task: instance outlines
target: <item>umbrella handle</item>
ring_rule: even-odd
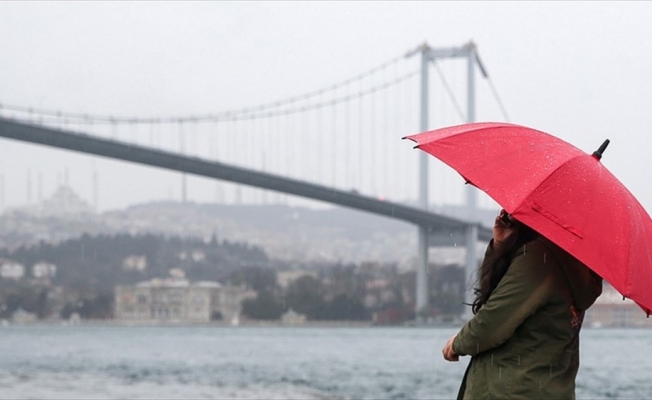
[[[599,148],[599,149],[595,151],[592,155],[594,157],[598,160],[600,160],[602,157],[603,153],[607,147],[609,145],[610,141],[609,139],[606,139],[603,143]]]

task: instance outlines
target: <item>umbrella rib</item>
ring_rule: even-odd
[[[524,198],[525,199],[529,198],[539,187],[549,180],[550,180],[553,175],[563,167],[568,164],[568,163],[581,157],[586,156],[585,152],[584,154],[579,154],[567,160],[560,164],[551,172],[545,176],[545,178],[535,185],[532,185],[532,190],[530,190]]]

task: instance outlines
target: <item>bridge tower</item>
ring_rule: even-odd
[[[420,132],[429,131],[428,121],[429,101],[429,65],[441,59],[452,58],[467,58],[467,109],[466,122],[475,122],[475,68],[476,62],[484,77],[487,77],[486,71],[480,60],[475,43],[471,41],[460,47],[432,48],[426,43],[407,53],[406,58],[417,54],[421,54],[420,122]],[[472,299],[472,292],[469,287],[473,273],[477,267],[477,255],[476,246],[478,238],[478,220],[476,210],[476,189],[469,184],[465,189],[467,227],[465,237],[466,256],[465,261],[465,303],[470,303]],[[438,240],[430,234],[426,227],[420,225],[418,236],[418,257],[416,291],[416,309],[417,319],[421,322],[429,310],[428,269],[429,262],[428,251],[430,245],[437,244]],[[419,206],[425,209],[429,209],[428,198],[428,154],[421,152],[419,163]],[[465,312],[470,313],[468,307]]]

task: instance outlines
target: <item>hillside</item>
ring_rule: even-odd
[[[384,261],[407,265],[414,258],[416,245],[416,228],[410,224],[368,213],[342,208],[316,209],[278,204],[274,205],[233,205],[161,202],[136,205],[122,210],[101,213],[79,212],[55,213],[51,208],[47,214],[29,209],[19,209],[6,212],[0,216],[0,247],[11,248],[25,244],[35,244],[41,241],[56,243],[80,236],[85,233],[90,235],[139,234],[149,233],[167,236],[209,238],[215,234],[221,239],[244,242],[264,248],[270,258],[291,262],[318,261],[341,261],[345,262]],[[450,215],[457,215],[461,212],[459,207],[449,207],[443,210]],[[484,219],[491,221],[496,212],[490,211]]]

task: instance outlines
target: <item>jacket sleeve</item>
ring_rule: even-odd
[[[552,264],[550,255],[546,258],[545,250],[535,242],[526,244],[525,250],[514,258],[506,273],[485,303],[472,319],[468,321],[457,335],[453,343],[453,350],[460,355],[475,355],[499,346],[508,340],[522,323],[539,308],[548,302],[554,291],[554,281]]]

